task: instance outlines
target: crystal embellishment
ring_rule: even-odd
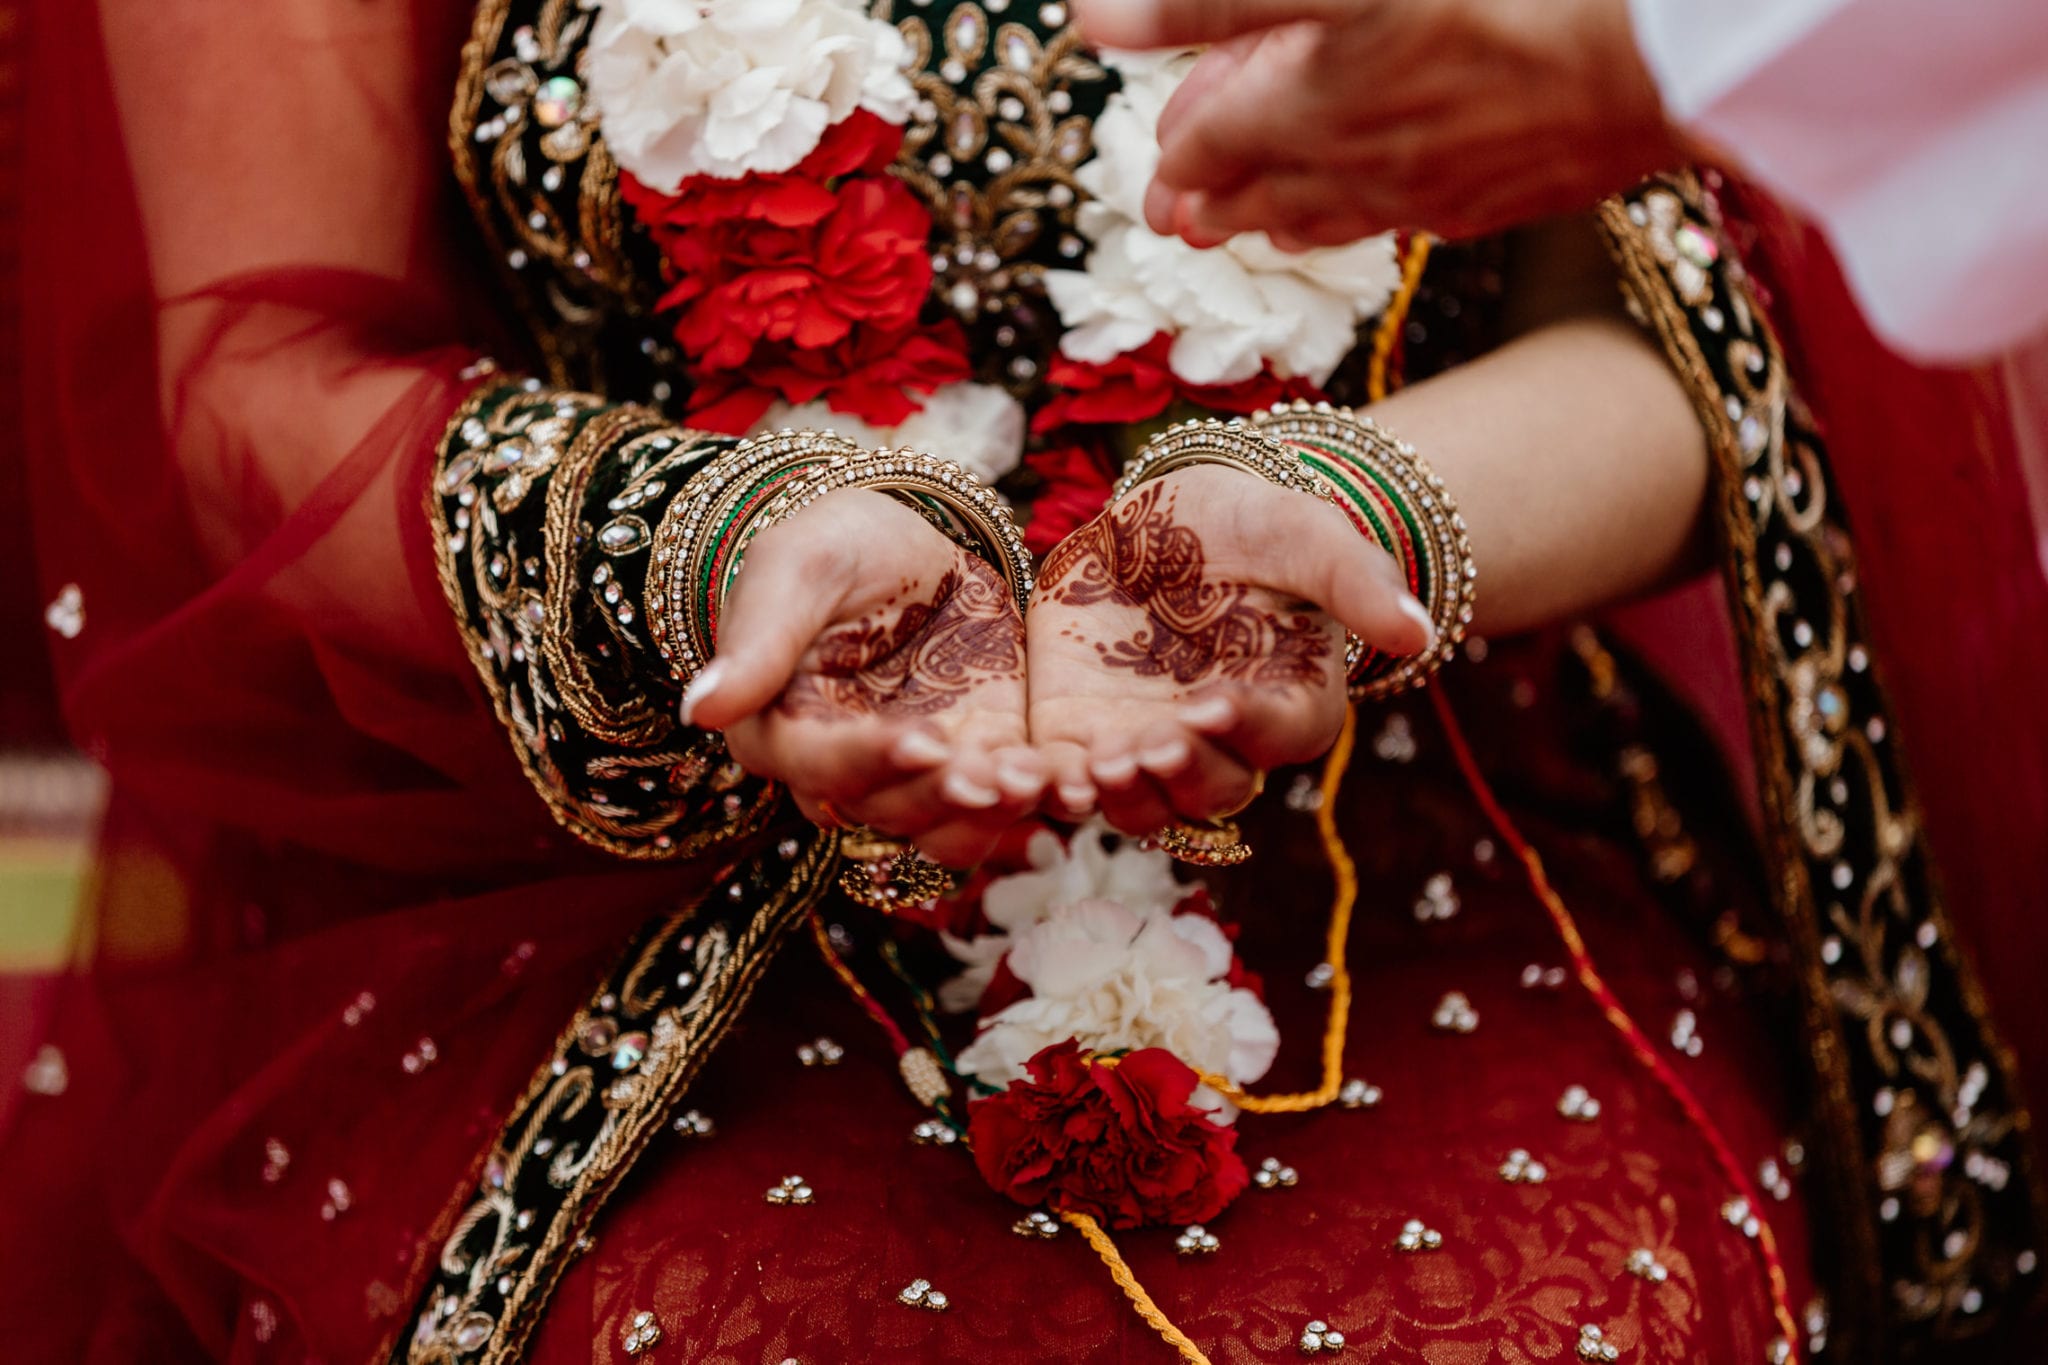
[[[622,1346],[628,1356],[637,1356],[661,1342],[663,1335],[662,1328],[652,1312],[642,1310],[635,1313],[623,1337]]]
[[[1298,1344],[1302,1354],[1312,1356],[1327,1352],[1334,1353],[1342,1350],[1345,1344],[1345,1337],[1342,1331],[1332,1327],[1322,1320],[1312,1320],[1303,1327]]]

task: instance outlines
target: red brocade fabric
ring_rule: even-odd
[[[1363,883],[1350,959],[1358,984],[1346,1068],[1381,1088],[1375,1107],[1239,1118],[1239,1151],[1254,1168],[1268,1156],[1296,1169],[1294,1188],[1249,1191],[1208,1227],[1222,1243],[1213,1255],[1178,1256],[1174,1228],[1121,1233],[1118,1244],[1163,1311],[1219,1364],[1295,1359],[1302,1326],[1318,1318],[1343,1331],[1359,1358],[1408,1365],[1573,1361],[1582,1326],[1597,1325],[1628,1361],[1761,1360],[1774,1330],[1753,1247],[1720,1213],[1727,1193],[1704,1144],[1573,984],[1524,986],[1524,970],[1566,961],[1554,933],[1457,776],[1429,706],[1421,700],[1365,715],[1340,822]],[[1131,1311],[1094,1254],[1071,1230],[1048,1242],[1010,1232],[1022,1209],[992,1195],[963,1150],[910,1142],[920,1111],[901,1090],[887,1047],[804,942],[789,950],[762,989],[778,1005],[752,1014],[689,1100],[718,1126],[713,1137],[672,1136],[643,1165],[561,1287],[532,1359],[623,1361],[622,1325],[650,1310],[676,1358],[722,1362],[797,1360],[1172,1362],[1175,1353]],[[1788,1113],[1760,1003],[1698,947],[1647,883],[1606,777],[1571,756],[1549,651],[1498,650],[1455,688],[1482,759],[1550,868],[1620,996],[1661,1045],[1680,1010],[1692,1009],[1703,1045],[1697,1057],[1664,1050],[1751,1168],[1782,1153]],[[1280,1063],[1258,1091],[1314,1087],[1325,994],[1304,984],[1318,957],[1330,887],[1311,816],[1270,798],[1256,815],[1254,862],[1217,882],[1224,913],[1244,925],[1239,951],[1261,972],[1284,1039]],[[1791,1197],[1764,1209],[1786,1244],[1796,1305],[1811,1296],[1802,1194],[1794,1172]],[[1413,906],[1436,873],[1448,873],[1462,907],[1449,919],[1419,922]],[[1468,1034],[1432,1024],[1444,994],[1463,993],[1479,1020]],[[952,1301],[943,1315],[898,1304],[897,1291],[923,1277]],[[795,1049],[823,1033],[848,1047],[832,1069],[802,1067]],[[809,1207],[769,1206],[762,1193],[793,1174],[817,1190]],[[1441,1249],[1402,1253],[1395,1241],[1410,1218],[1442,1234]],[[1560,1116],[1560,1096],[1580,1084],[1602,1105],[1591,1123]],[[1547,1169],[1542,1183],[1509,1183],[1500,1168],[1517,1148]],[[1656,1284],[1624,1269],[1640,1247],[1669,1272]],[[1749,905],[1736,872],[1725,906]]]

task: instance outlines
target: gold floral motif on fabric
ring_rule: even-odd
[[[1778,912],[1801,963],[1806,1029],[1821,1083],[1818,1115],[1847,1264],[1836,1298],[1842,1329],[1883,1321],[1896,1324],[1895,1340],[1845,1343],[1854,1359],[1972,1335],[2032,1293],[2024,1269],[2044,1226],[2010,1059],[1998,1040],[1936,891],[1861,617],[1853,544],[1836,515],[1820,441],[1795,397],[1775,338],[1756,310],[1746,280],[1724,260],[1709,200],[1692,179],[1658,180],[1602,209],[1632,311],[1657,335],[1690,390],[1716,462],[1714,506],[1743,647]]]
[[[411,1321],[378,1355],[390,1365],[495,1365],[519,1359],[542,1309],[606,1200],[658,1132],[746,1003],[784,934],[830,885],[838,863],[835,840],[814,834],[806,841],[791,837],[739,870],[728,872],[684,909],[648,922],[558,1038],[552,1057],[538,1069],[473,1179],[432,1238]]]

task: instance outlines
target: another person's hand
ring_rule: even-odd
[[[1336,245],[1391,229],[1424,228],[1449,237],[1478,234],[1585,207],[1652,172],[1689,159],[1664,117],[1658,93],[1633,40],[1625,0],[1075,0],[1079,21],[1088,40],[1105,47],[1143,49],[1210,44],[1161,118],[1159,171],[1146,200],[1153,230],[1210,246],[1235,233],[1262,228],[1285,248]]]
[[[1092,802],[1125,833],[1147,834],[1178,820],[1205,820],[1242,806],[1270,767],[1311,759],[1334,741],[1345,704],[1345,627],[1379,648],[1399,653],[1419,652],[1432,638],[1425,612],[1407,593],[1393,560],[1363,538],[1335,507],[1231,468],[1198,465],[1143,484],[1054,549],[1042,568],[1028,619],[1031,733],[1052,770],[1051,810],[1077,816]]]
[[[855,489],[834,493],[756,538],[723,609],[715,658],[695,679],[683,702],[687,722],[724,731],[731,754],[749,772],[785,783],[806,815],[823,825],[864,825],[915,841],[925,855],[948,865],[969,865],[985,855],[1005,828],[1037,806],[1045,765],[1026,741],[1023,621],[998,572],[886,495]]]

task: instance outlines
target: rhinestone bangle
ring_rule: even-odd
[[[1370,416],[1327,404],[1298,401],[1257,414],[1252,420],[1256,430],[1294,447],[1305,461],[1331,463],[1341,499],[1356,501],[1355,522],[1399,560],[1431,618],[1438,639],[1434,649],[1406,657],[1377,656],[1364,660],[1351,680],[1354,698],[1377,699],[1423,683],[1454,653],[1473,618],[1477,571],[1465,523],[1443,482],[1411,445],[1390,434]],[[1382,532],[1368,530],[1390,515]]]

